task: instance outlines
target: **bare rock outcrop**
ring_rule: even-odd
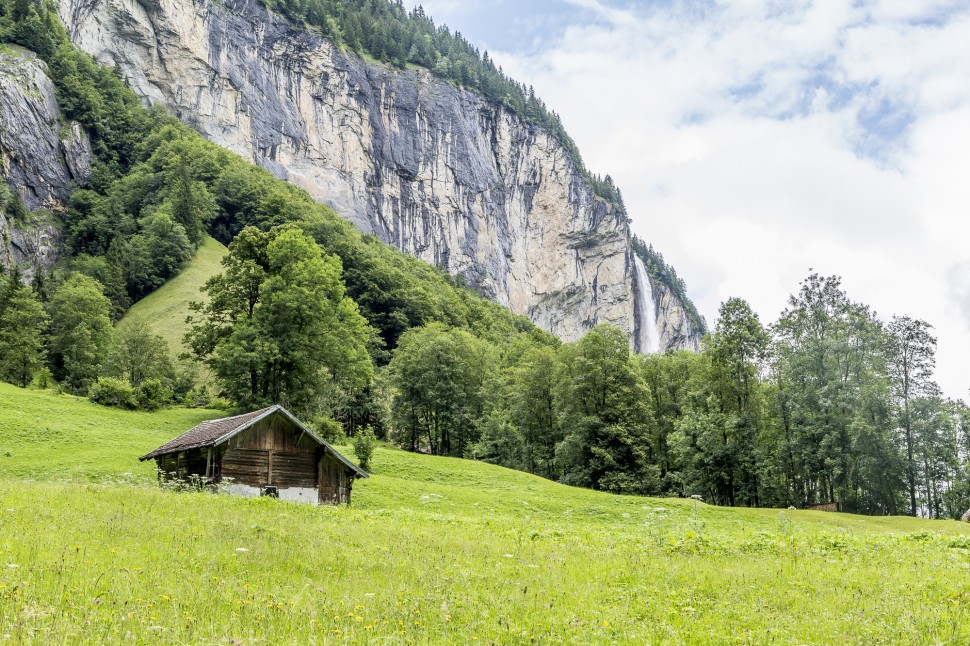
[[[61,245],[61,234],[53,213],[63,209],[76,185],[86,181],[91,171],[91,149],[88,139],[78,124],[62,122],[53,84],[48,77],[46,65],[31,52],[5,45],[0,50],[0,174],[4,183],[1,201],[5,207],[12,201],[19,200],[25,208],[21,218],[8,215],[10,208],[0,209],[0,262],[5,268],[15,264],[23,270],[25,279],[30,279],[39,271],[51,268],[58,257]]]

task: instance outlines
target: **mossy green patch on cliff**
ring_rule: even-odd
[[[23,47],[9,43],[0,43],[0,55],[7,57],[6,64],[0,67],[0,73],[6,73],[10,71],[11,59],[15,59],[28,60],[35,57],[33,53]]]
[[[17,47],[6,43],[0,43],[0,55],[7,56],[12,56],[16,54]],[[0,74],[5,74],[8,68],[5,64],[3,67],[0,67]]]

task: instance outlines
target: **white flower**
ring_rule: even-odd
[[[239,547],[241,548],[236,548],[235,552],[246,552],[249,550],[246,548]]]

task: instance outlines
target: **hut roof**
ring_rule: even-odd
[[[366,472],[345,457],[288,411],[280,405],[275,405],[257,411],[235,416],[205,421],[151,452],[138,459],[143,461],[174,453],[220,445],[260,421],[276,413],[282,414],[316,442],[324,447],[335,457],[358,476],[365,478],[369,477]]]

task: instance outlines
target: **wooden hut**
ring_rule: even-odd
[[[222,484],[231,494],[249,497],[269,495],[285,500],[321,504],[350,503],[353,480],[368,477],[367,473],[351,462],[281,406],[275,405],[261,410],[232,417],[206,421],[144,456],[140,461],[154,459],[158,466],[160,479],[190,480],[194,477],[207,484]]]

